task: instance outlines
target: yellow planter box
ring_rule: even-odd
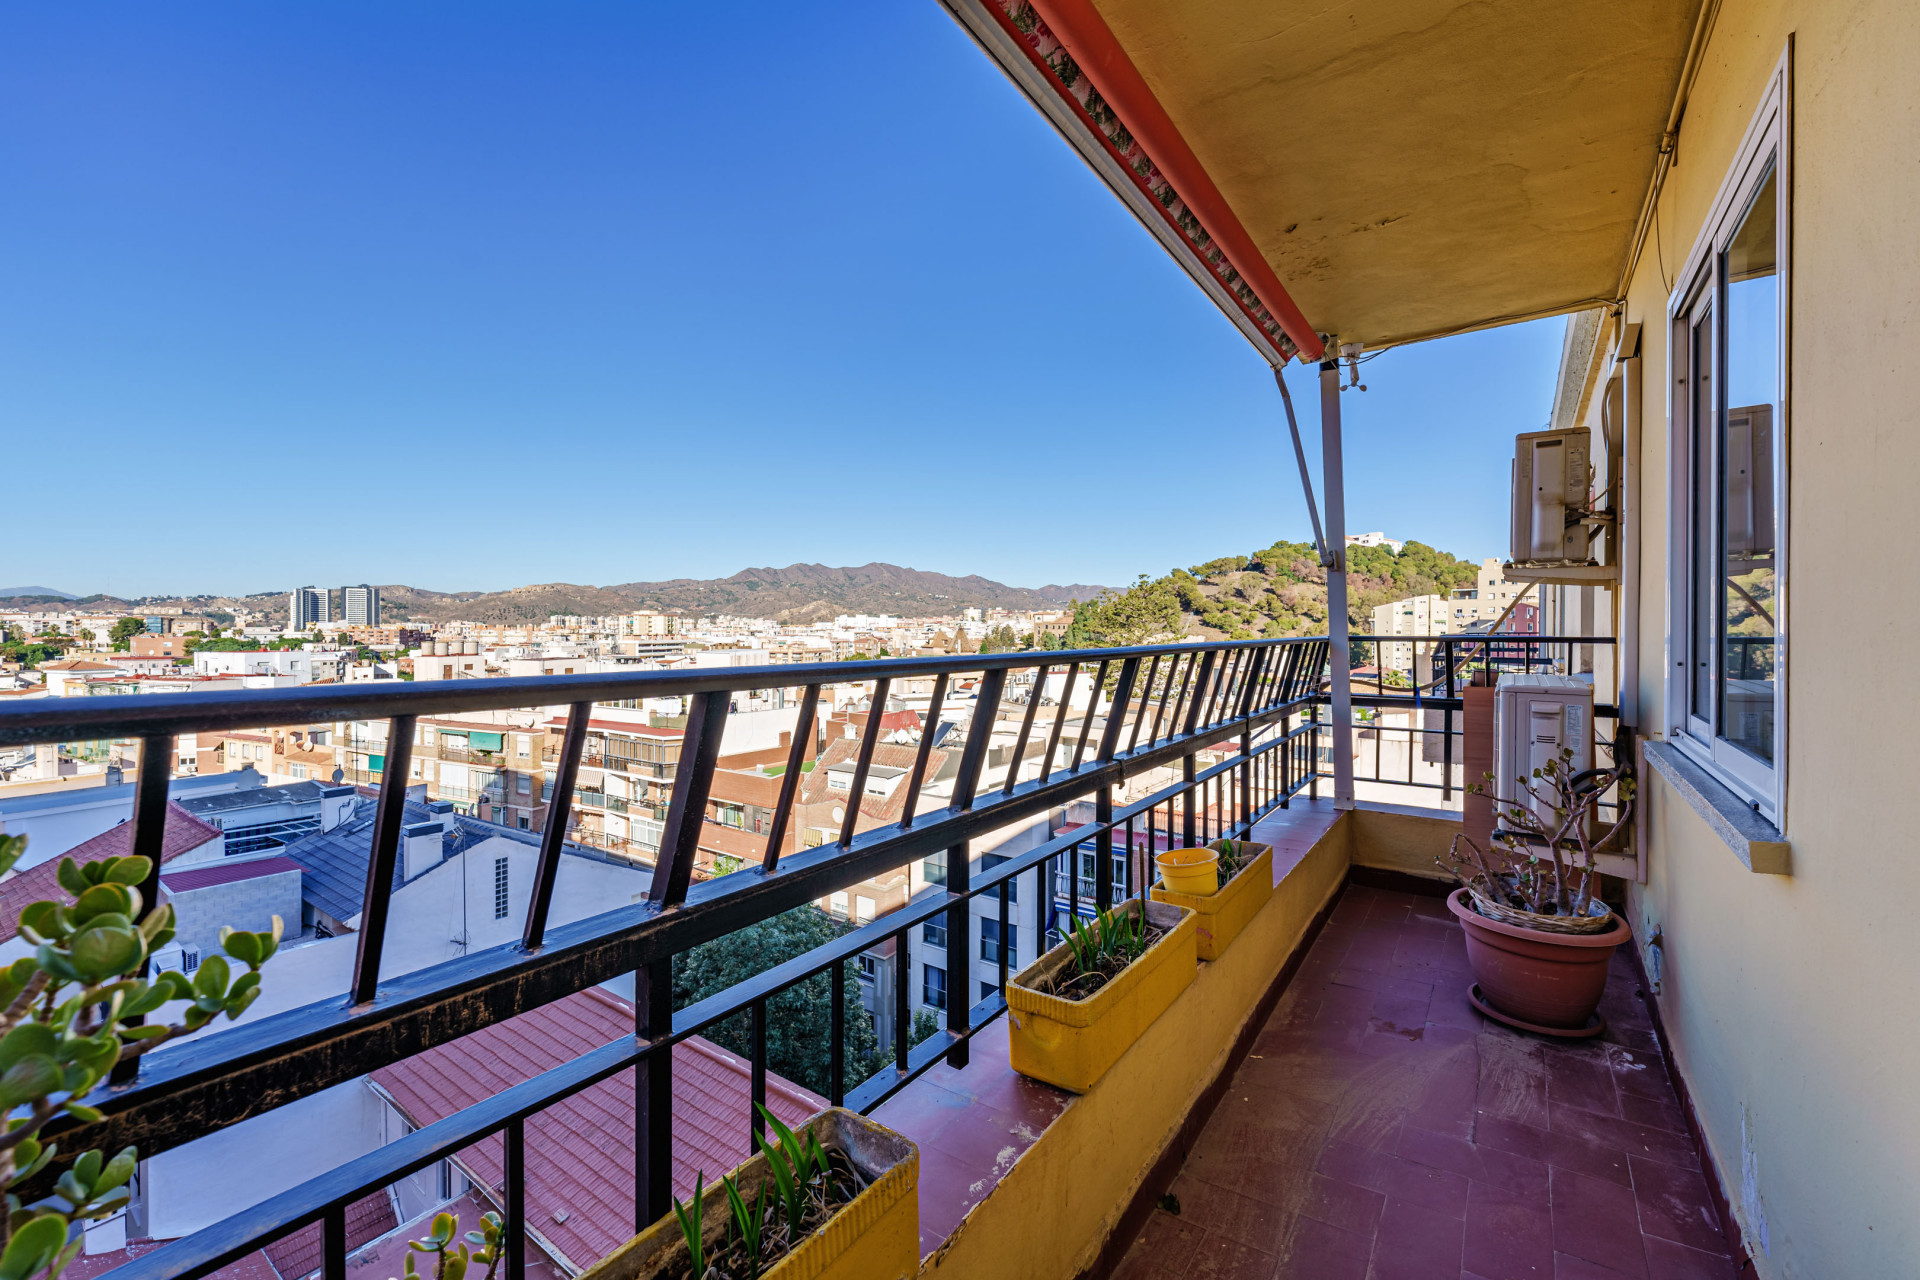
[[[918,1274],[920,1264],[917,1185],[918,1149],[910,1140],[863,1116],[842,1108],[831,1108],[796,1129],[797,1134],[815,1133],[824,1147],[841,1147],[872,1183],[800,1245],[762,1273],[763,1280],[908,1280]],[[686,1267],[688,1253],[676,1218],[671,1212],[583,1273],[579,1280],[653,1280],[675,1265]],[[707,1182],[702,1216],[704,1241],[723,1241],[731,1215],[718,1178]],[[756,1155],[732,1172],[740,1191],[751,1205],[770,1176],[764,1155]]]
[[[1071,950],[1064,942],[1009,981],[1007,988],[1011,1067],[1018,1073],[1078,1093],[1086,1093],[1194,979],[1197,964],[1195,912],[1182,907],[1130,899],[1115,911],[1135,915],[1144,908],[1149,923],[1168,931],[1122,973],[1085,999],[1069,1000],[1041,993],[1032,987],[1072,964]]]
[[[1153,900],[1189,909],[1195,912],[1197,919],[1197,951],[1200,961],[1216,960],[1256,916],[1268,900],[1273,890],[1271,845],[1250,844],[1249,848],[1259,850],[1259,854],[1215,893],[1207,896],[1194,896],[1168,891],[1160,881],[1150,890]]]

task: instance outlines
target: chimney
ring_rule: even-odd
[[[403,830],[403,877],[409,881],[442,862],[444,821],[434,820],[407,825]]]

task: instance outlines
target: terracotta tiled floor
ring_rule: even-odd
[[[1627,962],[1618,956],[1602,1009],[1610,1030],[1597,1042],[1551,1041],[1510,1031],[1471,1010],[1463,933],[1439,899],[1349,886],[1191,1153],[1173,1188],[1181,1212],[1156,1210],[1120,1266],[1122,1280],[1257,1278],[1261,1280],[1640,1280],[1730,1280],[1735,1272]]]

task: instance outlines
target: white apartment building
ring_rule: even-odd
[[[1376,531],[1362,534],[1348,533],[1345,537],[1346,546],[1380,547],[1385,546],[1392,550],[1395,555],[1400,554],[1405,545],[1405,540],[1389,539],[1383,532]]]
[[[1458,630],[1449,614],[1450,602],[1439,594],[1427,594],[1394,601],[1374,607],[1372,632],[1376,636],[1420,636],[1446,634]],[[1378,651],[1376,660],[1381,669],[1411,672],[1414,666],[1415,648],[1414,643],[1381,641],[1375,645]]]
[[[341,680],[351,655],[345,651],[309,648],[297,650],[198,651],[194,655],[194,673],[199,676],[250,676],[263,675],[294,676],[304,683],[324,679]]]
[[[1447,607],[1453,630],[1464,630],[1477,620],[1491,623],[1497,620],[1512,602],[1532,585],[1507,579],[1502,561],[1494,556],[1482,561],[1475,586],[1456,588]]]

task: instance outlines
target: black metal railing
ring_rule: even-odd
[[[1544,636],[1504,632],[1489,634],[1353,637],[1355,675],[1351,687],[1356,780],[1440,792],[1444,803],[1454,802],[1466,782],[1463,757],[1463,692],[1478,671],[1548,673],[1577,676],[1593,672],[1596,654],[1617,644],[1613,637]],[[1618,727],[1618,707],[1596,700],[1594,715],[1596,766],[1610,766]],[[1316,769],[1321,778],[1332,777],[1330,699],[1319,697],[1314,714],[1324,728],[1318,739],[1322,754]],[[1409,669],[1399,669],[1387,660],[1410,655]]]
[[[133,1077],[88,1099],[104,1118],[48,1126],[63,1153],[135,1144],[148,1157],[597,984],[633,975],[636,1031],[121,1266],[121,1280],[195,1280],[286,1234],[320,1222],[326,1277],[344,1276],[348,1205],[496,1133],[505,1139],[504,1185],[492,1189],[508,1228],[508,1280],[526,1275],[526,1121],[559,1100],[629,1068],[636,1072],[635,1229],[667,1213],[672,1174],[672,1046],[719,1022],[750,1014],[752,1102],[766,1099],[766,1010],[773,997],[822,974],[832,975],[829,1101],[869,1111],[939,1061],[965,1066],[972,1036],[1004,1011],[1010,947],[999,948],[998,984],[988,998],[969,1003],[974,948],[969,901],[991,894],[1005,938],[1016,877],[1051,887],[1055,860],[1093,844],[1095,908],[1147,889],[1146,864],[1111,852],[1242,833],[1311,782],[1320,726],[1304,715],[1325,685],[1326,640],[1301,639],[743,668],[42,701],[0,708],[0,747],[59,740],[139,737],[145,759],[170,759],[176,735],[251,726],[385,718],[389,740],[350,992],[143,1057]],[[577,922],[548,926],[566,822],[546,823],[521,941],[380,980],[416,718],[538,705],[569,706],[550,812],[569,811],[594,703],[668,696],[691,700],[649,900]],[[732,692],[804,681],[795,724],[811,725],[824,685],[862,681],[879,707],[896,679],[933,677],[933,705],[943,705],[949,682],[977,677],[974,706],[944,804],[922,811],[932,735],[922,736],[899,822],[861,832],[851,805],[836,841],[791,849],[790,826],[812,735],[796,732],[759,866],[695,884],[701,830]],[[945,885],[827,944],[676,1012],[672,1006],[671,962],[678,953],[937,854],[945,857]],[[897,950],[893,1065],[848,1086],[844,976],[850,961],[891,938]],[[1065,674],[1065,687],[1030,777],[1038,699],[1024,704],[1006,778],[981,785],[1009,671]],[[950,995],[940,1031],[911,1045],[910,941],[923,923],[944,918]],[[974,876],[970,841],[1016,822],[1040,820],[1074,801],[1091,802],[1092,820]],[[130,851],[154,858],[146,901],[155,902],[168,777],[158,769],[139,778]],[[852,791],[863,793],[880,735],[861,736]],[[1076,685],[1089,695],[1072,735],[1066,733]],[[1069,911],[1081,911],[1080,877],[1069,874]],[[1120,804],[1115,791],[1131,783],[1146,793]]]

